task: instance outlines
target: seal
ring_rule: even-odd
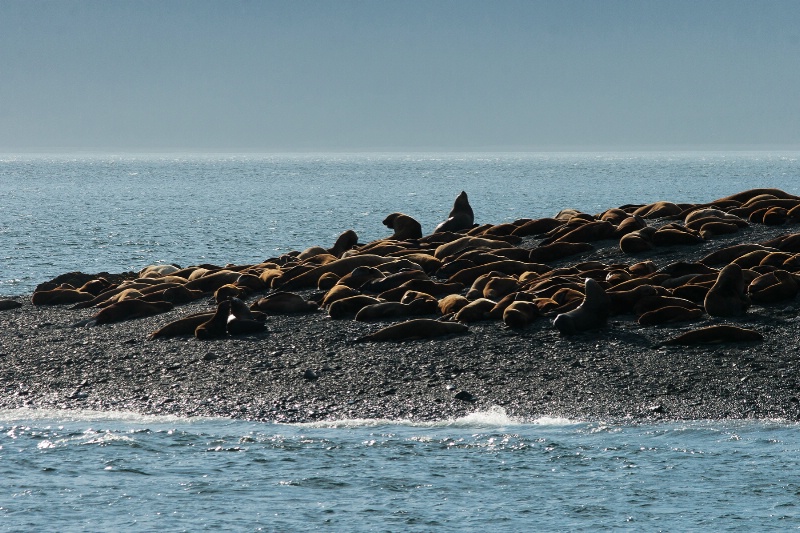
[[[247,306],[241,299],[234,297],[230,299],[230,313],[228,317],[226,326],[227,332],[231,335],[242,335],[265,332],[266,328],[264,321],[266,316],[261,314],[257,317]]]
[[[394,231],[393,235],[388,239],[404,241],[402,240],[418,239],[422,237],[422,230],[421,225],[417,220],[410,216],[399,212],[395,212],[387,216],[382,223],[386,226]]]
[[[295,293],[283,291],[280,291],[261,298],[250,307],[251,310],[275,315],[282,314],[307,313],[318,311],[319,307],[316,303],[307,300],[300,295]]]
[[[798,281],[788,272],[782,269],[778,269],[772,272],[764,274],[753,280],[749,285],[747,291],[750,298],[753,302],[761,304],[770,303],[775,303],[788,300],[792,300],[798,295]]]
[[[741,316],[745,314],[750,305],[750,299],[745,292],[746,286],[742,269],[737,263],[731,263],[720,270],[716,281],[704,299],[704,306],[707,313],[712,316],[721,317]]]
[[[517,300],[509,304],[503,312],[503,321],[509,328],[519,329],[523,328],[532,322],[536,318],[541,316],[538,306],[533,302]]]
[[[557,315],[553,323],[562,335],[572,335],[580,332],[605,326],[609,315],[609,299],[605,291],[599,283],[591,278],[586,278],[583,302],[574,310]]]
[[[385,327],[371,334],[356,339],[356,342],[370,342],[399,341],[434,338],[445,336],[462,334],[466,333],[470,330],[466,325],[455,322],[446,322],[430,319],[422,318],[418,318]]]
[[[446,262],[456,258],[457,255],[467,249],[487,249],[485,250],[504,248],[510,248],[513,246],[505,241],[481,237],[465,236],[442,244],[437,247],[434,253],[434,257]]]
[[[273,279],[272,287],[286,290],[310,287],[316,287],[321,276],[329,272],[342,276],[351,272],[358,266],[381,266],[390,263],[395,263],[399,265],[415,267],[420,270],[419,266],[414,263],[395,258],[388,258],[373,254],[361,254],[339,259],[327,264],[318,266],[294,275],[287,273],[280,277]]]
[[[149,265],[139,271],[138,276],[141,278],[158,278],[173,274],[181,270],[181,266],[170,264],[160,264],[156,265]]]
[[[614,225],[607,221],[591,221],[574,228],[567,232],[554,238],[544,239],[540,244],[546,245],[558,242],[583,243],[612,238],[616,229]]]
[[[333,246],[327,250],[328,253],[338,258],[342,257],[344,253],[354,248],[358,243],[358,237],[355,231],[351,229],[344,232],[338,237]]]
[[[397,287],[383,292],[378,295],[380,299],[394,301],[400,301],[407,291],[412,290],[423,292],[436,296],[458,293],[464,289],[464,285],[460,283],[442,283],[427,279],[411,279]]]
[[[230,314],[231,304],[231,300],[224,300],[217,305],[217,309],[210,319],[198,326],[195,330],[194,334],[197,339],[206,340],[225,337],[227,336],[227,324]]]
[[[239,278],[241,274],[239,272],[231,270],[222,270],[208,273],[195,279],[191,279],[185,286],[188,290],[199,290],[205,292],[213,292],[227,284],[234,284]]]
[[[148,340],[159,338],[169,338],[179,336],[192,336],[198,326],[209,320],[214,314],[214,312],[203,312],[193,314],[171,322],[163,326],[148,336]]]
[[[378,268],[370,266],[358,266],[351,272],[341,277],[336,283],[336,285],[343,285],[354,289],[358,289],[367,282],[385,278],[385,274]]]
[[[565,224],[565,221],[554,218],[541,218],[528,221],[517,227],[511,234],[522,237],[546,234],[556,228]]]
[[[699,260],[699,262],[707,266],[724,265],[728,264],[740,257],[748,253],[755,251],[760,251],[775,252],[779,249],[760,244],[750,243],[745,243],[726,247],[711,253]]]
[[[173,304],[165,301],[147,302],[140,299],[130,299],[117,302],[103,309],[93,316],[88,319],[83,320],[75,324],[75,326],[84,326],[88,327],[150,316],[166,312],[174,308]]]
[[[619,243],[619,247],[622,252],[626,254],[632,254],[652,250],[655,246],[652,240],[653,235],[656,233],[657,229],[651,226],[645,226],[645,227],[629,232],[621,236]]]
[[[660,201],[654,203],[648,204],[637,209],[632,213],[646,219],[662,218],[674,216],[681,214],[683,210],[679,205],[666,201]]]
[[[31,303],[36,306],[47,305],[57,305],[72,304],[90,301],[95,298],[91,293],[83,292],[73,288],[55,288],[53,289],[34,292],[31,298]]]
[[[594,248],[590,243],[575,243],[560,241],[545,245],[541,245],[529,251],[528,261],[538,263],[544,263],[564,258],[572,255],[576,255],[584,252],[593,250]]]
[[[408,303],[396,302],[381,302],[365,306],[358,311],[355,316],[355,321],[362,321],[381,320],[389,318],[397,318],[421,315],[432,314],[438,312],[437,302],[423,299],[417,299]]]
[[[713,344],[731,342],[755,342],[763,340],[763,335],[757,331],[753,330],[725,324],[721,324],[693,330],[687,332],[663,342],[661,345],[683,345],[706,344]]]
[[[328,308],[328,314],[333,319],[353,318],[365,306],[380,303],[380,299],[364,295],[356,295],[337,300],[330,304]]]
[[[701,308],[694,308],[692,309],[680,306],[667,306],[645,312],[638,318],[637,322],[641,325],[654,325],[677,322],[698,320],[702,316],[703,312]]]
[[[0,299],[0,311],[10,310],[22,307],[22,303],[15,300],[9,299]]]
[[[472,228],[474,221],[474,213],[469,203],[466,191],[462,191],[456,198],[447,219],[441,223],[435,228],[434,233],[449,232],[456,232]]]
[[[459,310],[455,315],[453,319],[457,322],[473,322],[486,320],[490,318],[489,314],[495,306],[497,302],[484,298],[479,298],[471,302]]]
[[[457,312],[464,307],[469,304],[469,300],[465,297],[459,294],[449,294],[440,299],[438,305],[440,311],[443,315],[447,315]]]

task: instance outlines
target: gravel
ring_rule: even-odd
[[[469,324],[469,334],[433,340],[357,344],[354,340],[387,324],[330,319],[324,311],[309,314],[269,317],[267,333],[210,341],[187,338],[146,340],[148,335],[171,320],[214,307],[208,297],[157,316],[97,327],[73,327],[75,323],[92,315],[93,310],[31,306],[29,297],[11,297],[23,303],[21,308],[0,311],[0,408],[85,409],[193,416],[217,416],[264,421],[287,422],[368,418],[421,421],[447,419],[497,407],[526,421],[546,416],[585,420],[623,421],[693,419],[800,419],[800,306],[796,300],[768,306],[754,305],[742,319],[717,319],[706,316],[697,322],[663,326],[640,326],[632,315],[613,316],[606,328],[567,337],[560,336],[549,318],[541,318],[523,330],[513,330],[494,320]],[[631,257],[622,255],[615,241],[600,241],[594,250],[555,264],[559,266],[590,260],[628,264],[651,258],[660,266],[677,261],[694,261],[715,249],[739,242],[758,242],[781,233],[794,232],[793,227],[749,226],[738,233],[694,246],[674,246]],[[704,346],[657,346],[684,331],[718,323],[729,323],[759,330],[765,341]]]

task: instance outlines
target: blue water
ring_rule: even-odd
[[[389,212],[402,211],[418,219],[427,233],[445,218],[457,193],[467,190],[478,223],[496,223],[554,215],[563,208],[577,208],[592,214],[627,203],[648,203],[665,199],[678,202],[703,202],[754,187],[777,187],[800,195],[800,153],[686,153],[482,154],[231,155],[0,155],[0,295],[27,294],[39,283],[65,272],[80,270],[86,272],[138,270],[151,263],[253,263],[295,249],[318,245],[330,246],[341,232],[354,228],[363,243],[392,233],[380,223]]]
[[[322,529],[338,531],[428,531],[432,530],[493,531],[554,530],[592,531],[607,528],[641,531],[733,530],[752,531],[795,529],[800,526],[800,433],[797,425],[774,422],[701,422],[636,425],[610,425],[543,419],[525,423],[508,418],[500,411],[475,414],[463,419],[426,424],[352,420],[335,424],[282,425],[211,419],[199,420],[97,414],[11,411],[0,413],[0,528],[11,530],[296,531]]]
[[[798,425],[780,422],[701,421],[682,423],[612,425],[567,420],[512,420],[499,410],[431,424],[396,421],[352,421],[326,425],[282,425],[233,421],[149,417],[132,414],[19,410],[0,413],[0,531],[220,531],[306,531],[556,530],[589,531],[784,530],[800,528],[800,433]],[[195,263],[257,262],[293,249],[331,244],[339,233],[354,228],[364,242],[390,234],[380,221],[390,212],[401,211],[418,218],[427,232],[445,217],[458,191],[467,190],[479,223],[551,216],[567,206],[593,213],[624,204],[658,201],[703,202],[754,187],[776,187],[800,195],[800,153],[553,154],[161,155],[0,155],[0,295],[27,295],[39,283],[69,270],[122,272],[158,262]]]

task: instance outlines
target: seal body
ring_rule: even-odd
[[[470,229],[474,223],[474,213],[469,203],[467,195],[465,191],[461,191],[455,200],[447,219],[441,223],[435,228],[434,233],[447,232],[455,232]]]
[[[591,278],[585,278],[585,290],[583,302],[574,310],[560,314],[555,319],[553,324],[562,335],[572,335],[580,332],[605,326],[609,315],[610,302],[606,293],[599,283]]]
[[[712,316],[721,317],[741,316],[745,314],[750,305],[750,299],[745,292],[746,285],[741,267],[735,263],[731,263],[720,270],[717,280],[707,294],[704,300],[704,306],[707,313]]]
[[[376,341],[374,342],[391,341],[399,341],[432,338],[443,336],[461,334],[468,332],[468,326],[454,322],[444,322],[431,319],[422,319],[413,319],[383,328],[371,334],[360,338],[357,342]]]

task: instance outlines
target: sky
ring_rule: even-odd
[[[170,1],[0,0],[0,152],[61,151],[121,151],[266,152],[635,150],[682,149],[800,149],[800,1],[624,0],[492,1],[406,0]]]

